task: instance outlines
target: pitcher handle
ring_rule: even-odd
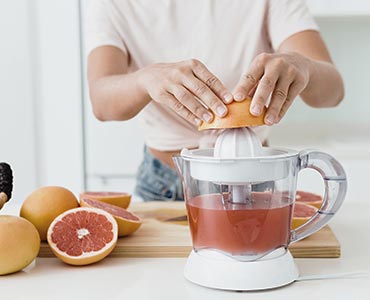
[[[305,150],[299,153],[299,170],[310,168],[318,171],[324,180],[325,188],[325,192],[322,204],[319,210],[305,223],[299,227],[291,231],[291,235],[290,242],[292,243],[300,240],[310,235],[325,226],[342,205],[347,189],[347,181],[345,172],[341,164],[329,154],[323,152],[312,150]]]

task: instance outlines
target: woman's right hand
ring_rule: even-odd
[[[137,72],[138,79],[138,83],[151,99],[157,102],[167,106],[188,121],[198,126],[201,124],[202,120],[206,122],[211,122],[213,118],[213,114],[223,118],[227,113],[227,108],[225,104],[229,103],[233,101],[233,96],[215,75],[210,72],[203,63],[195,59],[185,61],[176,63],[160,63],[151,65],[142,69]]]

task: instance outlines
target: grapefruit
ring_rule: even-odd
[[[218,117],[216,114],[213,119],[210,123],[202,122],[198,129],[199,130],[212,129],[235,128],[251,126],[258,126],[265,125],[264,120],[266,110],[265,106],[261,115],[257,117],[251,114],[250,111],[251,99],[247,99],[239,103],[235,101],[227,105],[228,110],[228,114],[224,117]]]
[[[45,242],[48,228],[52,221],[60,214],[69,209],[75,208],[79,206],[78,200],[77,199],[72,192],[65,188],[56,186],[49,186],[45,187],[42,187],[36,190],[29,195],[21,206],[20,216],[23,217],[33,223],[39,232],[41,240]]]
[[[81,199],[80,205],[83,207],[93,207],[101,209],[109,213],[114,217],[117,222],[118,226],[118,237],[126,236],[133,233],[138,230],[142,223],[142,221],[139,217],[128,211],[120,207],[105,203],[92,199]]]
[[[308,221],[317,211],[318,209],[314,206],[301,202],[295,202],[294,205],[293,216],[292,221],[291,228],[294,229],[302,225]]]
[[[114,205],[121,207],[125,209],[129,206],[131,199],[131,194],[122,192],[102,192],[104,191],[97,192],[87,191],[80,194],[80,201],[84,198],[92,199],[97,200]]]
[[[321,207],[323,199],[322,198],[320,195],[314,194],[309,192],[301,191],[297,191],[296,194],[296,201],[301,202],[314,206],[318,209]]]
[[[38,253],[40,248],[40,239],[38,231],[32,223],[23,218],[7,215],[0,215],[0,275],[10,274],[21,270],[30,264],[34,260]]]
[[[116,244],[118,230],[116,221],[110,214],[100,209],[95,208],[79,207],[67,211],[57,216],[50,226],[47,233],[47,241],[53,253],[65,263],[73,265],[85,265],[94,263],[99,261],[106,257],[114,248]]]

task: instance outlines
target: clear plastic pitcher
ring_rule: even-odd
[[[237,158],[229,159],[213,157],[213,149],[195,150],[184,149],[180,155],[173,158],[182,179],[187,210],[194,251],[198,253],[205,251],[212,251],[221,253],[241,261],[252,261],[266,256],[278,250],[280,254],[286,250],[289,244],[297,241],[317,231],[325,225],[337,211],[343,202],[346,191],[346,175],[340,163],[328,154],[317,151],[306,151],[298,152],[284,149],[264,148],[261,156],[249,158]],[[316,169],[322,177],[325,187],[325,192],[321,208],[303,225],[291,231],[291,222],[296,192],[297,178],[299,171],[306,168]]]

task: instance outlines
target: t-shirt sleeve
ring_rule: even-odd
[[[272,46],[275,51],[277,51],[283,41],[289,37],[299,32],[307,30],[313,30],[317,31],[319,30],[318,26],[310,13],[304,0],[270,0],[269,2],[267,20],[268,31]]]
[[[123,40],[119,33],[116,25],[114,21],[114,8],[111,1],[103,0],[85,0],[84,27],[84,33],[85,51],[87,55],[94,49],[100,46],[114,46],[120,49],[126,53],[128,52],[126,48]]]

